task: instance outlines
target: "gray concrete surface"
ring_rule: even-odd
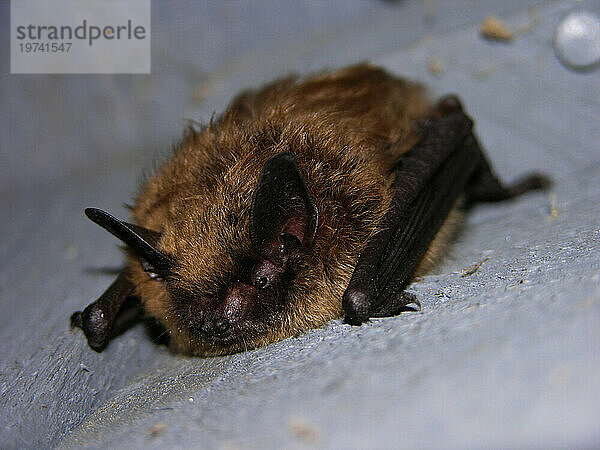
[[[0,448],[43,447],[371,448],[600,447],[600,267],[600,72],[572,73],[560,65],[552,50],[552,35],[562,16],[577,7],[600,11],[598,2],[548,1],[338,2],[183,3],[153,3],[153,74],[149,76],[10,76],[6,44],[0,47],[0,235]],[[68,330],[69,314],[95,298],[108,285],[122,258],[113,239],[85,219],[81,211],[85,206],[98,206],[126,217],[122,203],[130,200],[142,172],[167,153],[186,117],[206,120],[241,88],[254,86],[291,71],[305,73],[325,67],[335,67],[366,59],[427,83],[434,95],[456,91],[476,121],[476,129],[499,173],[508,180],[531,169],[544,169],[557,180],[552,195],[532,194],[507,204],[476,207],[441,265],[410,287],[423,302],[422,310],[352,328],[336,320],[324,328],[258,350],[220,358],[185,358],[154,344],[140,325],[118,338],[100,355],[88,349],[80,332]],[[478,24],[488,12],[499,14],[514,28],[530,24],[511,44],[488,43],[477,35]],[[8,2],[0,3],[0,42],[7,42]],[[463,277],[463,269],[484,260],[477,272]],[[429,68],[432,62],[443,70],[435,76]]]

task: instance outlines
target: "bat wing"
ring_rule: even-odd
[[[396,175],[393,187],[395,193],[389,209],[382,219],[379,227],[380,231],[368,241],[360,257],[342,301],[346,322],[357,325],[371,318],[398,314],[409,303],[419,303],[415,296],[404,291],[413,272],[459,197],[464,194],[468,202],[505,200],[530,190],[546,187],[549,182],[541,175],[528,176],[512,186],[504,187],[493,174],[472,132],[472,122],[464,113],[457,99],[451,98],[454,107],[451,111],[441,109],[444,115],[425,124],[420,142],[401,158],[393,169]]]

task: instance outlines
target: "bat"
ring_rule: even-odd
[[[494,174],[473,132],[473,124],[456,95],[433,102],[420,84],[392,76],[380,68],[362,64],[304,78],[288,77],[256,90],[241,92],[219,118],[204,126],[190,125],[171,157],[143,183],[132,207],[132,223],[124,222],[99,209],[87,208],[84,214],[126,244],[127,263],[119,275],[99,299],[71,317],[72,326],[81,327],[92,349],[102,351],[113,335],[125,299],[136,296],[145,315],[157,321],[168,334],[173,351],[202,356],[227,354],[259,347],[322,326],[332,319],[344,317],[345,322],[356,326],[374,317],[394,316],[413,304],[420,305],[415,295],[405,291],[412,279],[428,270],[441,256],[465,208],[474,203],[507,200],[531,190],[548,188],[550,180],[541,174],[531,174],[512,184],[502,184]]]

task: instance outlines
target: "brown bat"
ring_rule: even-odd
[[[472,131],[472,123],[456,97],[450,96],[432,104],[421,86],[392,76],[381,69],[366,65],[358,65],[304,79],[288,78],[238,96],[219,119],[199,129],[190,126],[171,158],[143,183],[132,208],[133,224],[121,221],[96,208],[85,209],[88,217],[127,244],[128,263],[114,282],[98,300],[72,316],[72,324],[82,328],[91,347],[100,352],[107,344],[125,298],[137,296],[145,314],[157,320],[168,332],[173,350],[196,355],[219,355],[259,347],[322,325],[343,315],[346,322],[357,326],[370,318],[396,315],[418,299],[404,290],[413,277],[422,273],[438,259],[457,220],[460,208],[481,201],[500,201],[549,185],[547,178],[534,174],[506,187],[493,174]]]

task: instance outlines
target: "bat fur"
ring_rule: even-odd
[[[304,79],[292,77],[277,81],[259,90],[242,92],[218,119],[203,127],[190,127],[176,147],[173,156],[142,184],[132,208],[133,223],[157,233],[156,248],[178,264],[168,279],[150,277],[137,256],[130,252],[124,273],[147,315],[154,318],[168,330],[171,349],[191,355],[220,355],[259,347],[322,325],[343,315],[342,298],[365,243],[379,231],[378,225],[392,202],[393,165],[419,141],[419,124],[440,114],[421,85],[391,76],[381,69],[362,64]],[[200,331],[207,311],[228,307],[227,302],[243,301],[248,288],[240,282],[252,265],[263,256],[251,239],[250,218],[254,195],[261,171],[269,159],[283,152],[295,154],[299,171],[318,212],[318,226],[309,250],[301,252],[290,263],[293,268],[292,279],[285,282],[284,300],[277,306],[256,302],[231,339],[217,339]],[[453,229],[460,222],[460,208],[453,208],[412,276],[421,274],[439,259]]]

